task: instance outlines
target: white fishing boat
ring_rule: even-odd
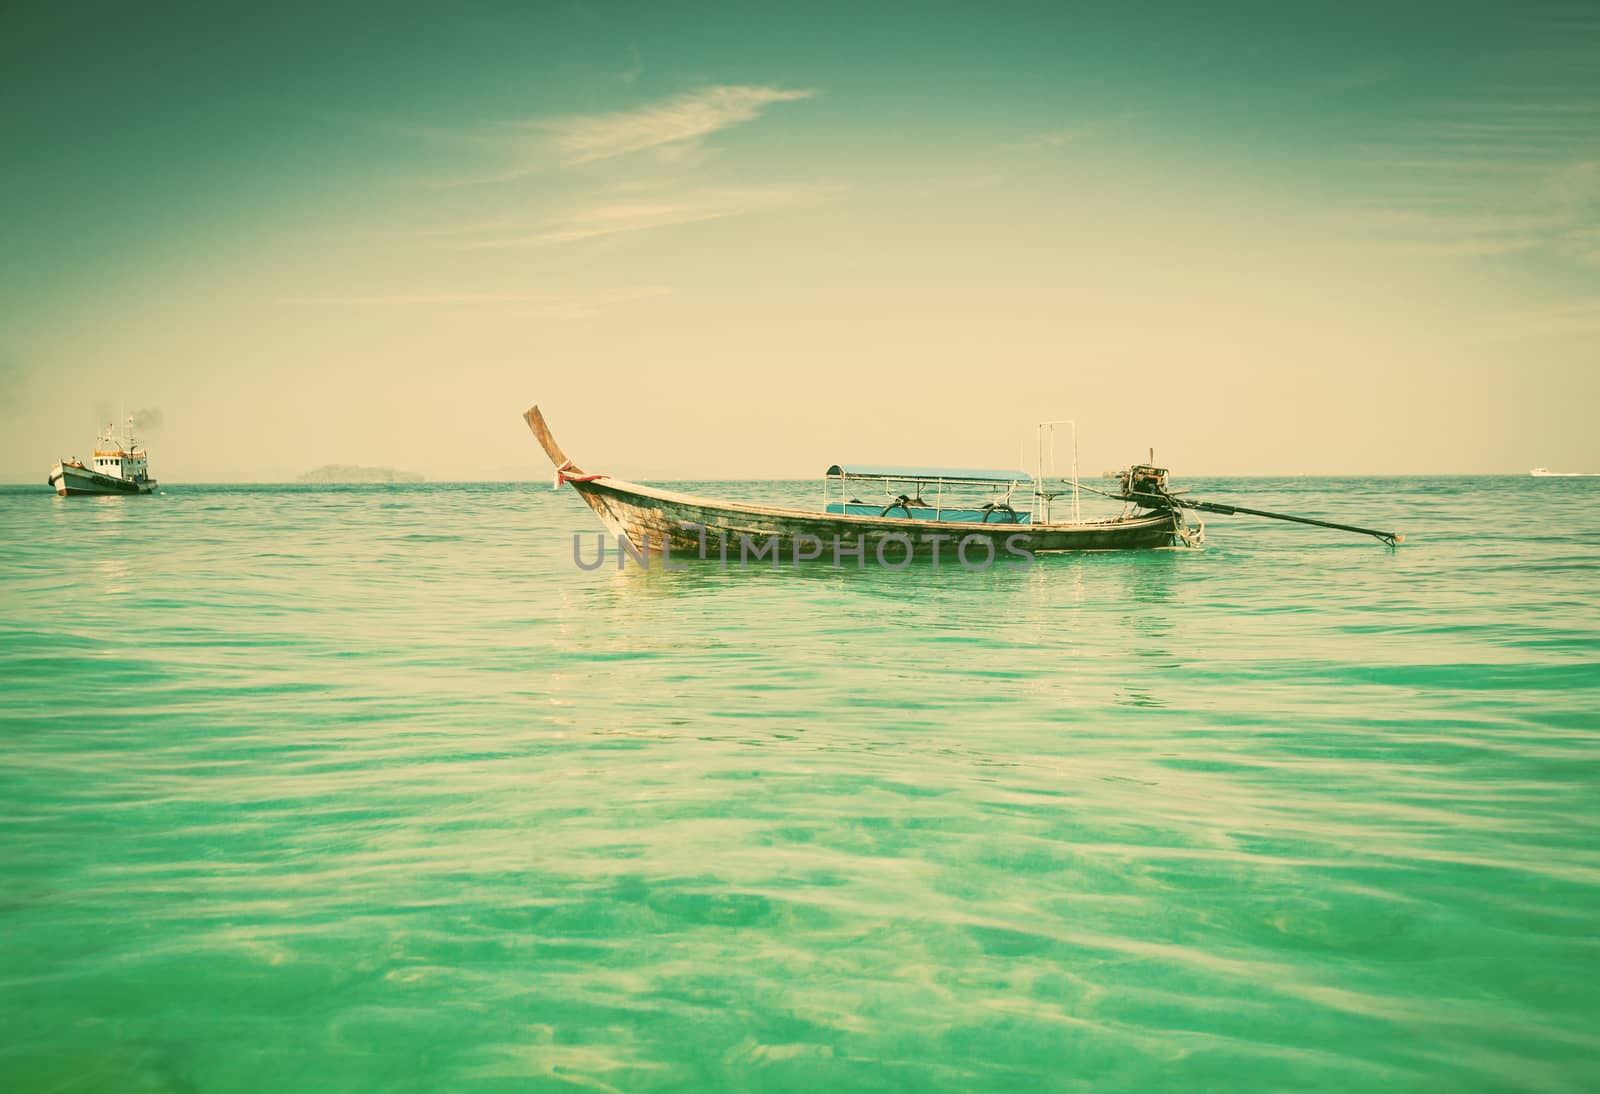
[[[146,449],[135,440],[131,416],[127,420],[121,437],[117,437],[114,423],[109,423],[96,442],[92,462],[88,464],[75,457],[62,460],[52,467],[47,482],[61,496],[141,494],[153,494],[158,484],[149,475]]]
[[[1534,477],[1597,477],[1595,473],[1573,472],[1565,472],[1553,471],[1542,467],[1540,468],[1533,468],[1529,473]]]

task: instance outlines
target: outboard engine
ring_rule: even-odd
[[[1167,508],[1168,469],[1147,465],[1133,465],[1121,474],[1120,479],[1123,499],[1138,503],[1147,508]]]

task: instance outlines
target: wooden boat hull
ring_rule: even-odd
[[[1145,512],[1125,519],[1075,524],[980,524],[827,514],[784,508],[729,503],[606,478],[570,483],[612,534],[624,537],[639,553],[670,551],[673,557],[702,557],[743,564],[818,560],[841,565],[894,565],[906,559],[935,557],[975,568],[997,565],[1026,565],[1029,554],[1078,550],[1143,549],[1172,546],[1177,538],[1177,515],[1171,511]]]
[[[581,472],[556,443],[537,406],[523,414],[536,439],[557,468],[558,481],[572,486],[613,535],[624,538],[639,555],[669,552],[677,558],[698,557],[738,564],[825,561],[837,565],[898,565],[912,558],[952,559],[969,568],[979,569],[994,565],[1025,566],[1035,553],[1083,550],[1151,549],[1198,541],[1199,528],[1186,528],[1180,509],[1150,510],[1111,520],[1074,523],[970,523],[828,513],[720,501]]]

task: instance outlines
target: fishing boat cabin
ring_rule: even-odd
[[[148,461],[145,449],[141,445],[133,444],[130,435],[127,446],[116,438],[112,427],[108,426],[106,431],[101,435],[93,452],[93,465],[92,470],[100,474],[133,482],[144,482],[148,480]]]

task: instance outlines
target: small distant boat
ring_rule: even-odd
[[[1597,473],[1571,472],[1563,472],[1553,471],[1546,468],[1534,468],[1529,473],[1534,477],[1597,477]]]
[[[63,459],[51,468],[47,481],[59,496],[152,494],[158,485],[157,481],[149,477],[147,453],[143,446],[135,441],[133,430],[133,418],[129,416],[121,438],[117,437],[114,423],[109,424],[97,439],[91,467],[77,458]]]

